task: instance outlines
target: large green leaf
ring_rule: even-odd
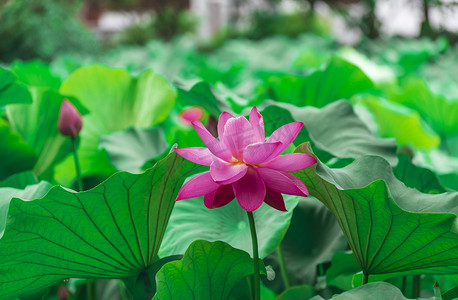
[[[174,89],[165,78],[151,70],[144,71],[137,77],[132,76],[126,69],[114,69],[98,65],[93,65],[80,68],[71,74],[62,84],[60,90],[62,94],[76,97],[90,112],[84,117],[83,128],[81,134],[81,142],[78,151],[83,174],[99,173],[108,175],[112,173],[113,169],[109,167],[109,160],[107,155],[98,148],[101,136],[109,134],[132,127],[143,128],[148,128],[165,120],[175,103],[176,93]],[[65,175],[67,167],[65,165],[59,169],[59,177]]]
[[[439,181],[439,179],[433,172],[428,169],[416,166],[410,160],[407,154],[403,153],[398,154],[399,163],[393,170],[396,177],[409,187],[415,188],[420,191],[424,193],[442,193],[446,191],[442,186]]]
[[[179,201],[176,203],[159,254],[160,257],[179,254],[184,254],[187,248],[193,241],[202,239],[210,241],[224,241],[232,246],[252,254],[252,244],[248,218],[245,210],[243,210],[235,199],[230,203],[224,207],[213,209],[209,209],[204,205],[202,197]],[[254,217],[256,225],[259,244],[259,254],[262,259],[273,251],[281,241],[289,225],[293,210],[298,202],[297,197],[289,196],[285,196],[285,202],[288,212],[283,212],[276,210],[264,203],[261,207],[254,212]],[[267,226],[262,224],[270,224]]]
[[[272,75],[268,76],[265,83],[269,91],[266,97],[282,102],[290,103],[299,106],[308,106],[323,107],[332,102],[342,99],[348,99],[354,95],[369,89],[373,88],[373,83],[359,68],[339,57],[332,57],[328,62],[325,67],[307,76],[283,75]]]
[[[34,173],[38,176],[45,174],[49,174],[56,163],[62,160],[66,155],[72,151],[72,146],[71,141],[63,136],[58,132],[57,125],[60,107],[64,97],[60,95],[56,91],[48,88],[30,87],[33,97],[34,102],[31,104],[24,104],[8,105],[7,110],[8,116],[12,126],[32,149],[38,157],[38,159],[33,169]]]
[[[169,145],[166,143],[164,133],[160,127],[143,129],[131,128],[126,130],[107,135],[102,136],[100,142],[100,148],[105,149],[109,155],[111,163],[119,170],[135,173],[140,172],[145,163],[149,160],[162,154],[169,149]]]
[[[307,186],[311,194],[323,202],[335,215],[363,271],[367,274],[380,274],[407,271],[415,271],[419,273],[452,273],[458,271],[458,236],[457,205],[458,193],[445,193],[437,195],[423,194],[414,189],[408,188],[394,178],[388,163],[379,157],[362,157],[343,169],[331,169],[320,163],[316,166],[295,173]],[[311,154],[306,144],[302,144],[296,151]]]
[[[265,118],[266,134],[269,134],[282,125],[295,121],[300,121],[304,123],[305,127],[294,142],[296,146],[304,142],[311,140],[312,144],[317,151],[316,153],[320,158],[324,156],[322,160],[327,161],[330,157],[334,156],[338,158],[357,158],[364,155],[377,155],[383,157],[393,165],[397,165],[396,148],[396,142],[392,139],[381,139],[375,136],[357,116],[354,111],[352,105],[346,101],[340,101],[330,104],[325,107],[320,109],[312,107],[298,107],[289,104],[266,101],[267,108],[262,112]]]
[[[310,196],[307,198],[301,198],[297,206],[294,210],[290,225],[281,245],[289,280],[292,285],[315,284],[317,273],[317,266],[322,263],[329,262],[336,251],[344,251],[348,245],[338,224],[331,212],[316,198]],[[271,265],[274,269],[276,274],[281,274],[278,259],[278,253],[270,254],[264,261],[266,265]],[[277,275],[273,281],[266,282],[266,285],[278,291],[284,290],[282,279],[280,275]]]
[[[458,119],[458,99],[448,99],[441,95],[433,94],[424,79],[415,77],[407,77],[401,81],[399,87],[395,87],[388,91],[387,93],[390,100],[400,103],[418,111],[424,119],[428,121],[432,128],[441,135],[444,135],[458,133],[458,122],[455,121]]]
[[[185,178],[195,172],[198,166],[186,161],[173,152],[141,175],[118,173],[92,190],[78,193],[59,187],[53,187],[43,199],[31,201],[13,199],[9,207],[7,226],[3,237],[0,241],[0,271],[3,275],[0,281],[0,289],[5,300],[22,295],[29,295],[39,291],[45,287],[69,277],[98,278],[117,278],[136,277],[142,269],[154,263],[173,207],[176,194]]]
[[[21,138],[16,132],[12,131],[7,123],[2,119],[0,119],[0,155],[4,158],[0,166],[0,181],[18,172],[32,169],[38,159],[33,151]]]
[[[4,187],[0,188],[0,237],[2,237],[4,232],[10,201],[14,198],[20,198],[27,201],[43,197],[49,190],[53,186],[46,182],[41,182],[41,183],[30,185],[23,189],[20,189],[8,187]]]
[[[175,299],[179,300],[196,299],[221,300],[229,299],[231,292],[234,287],[240,280],[253,273],[253,261],[246,252],[236,249],[221,241],[211,242],[199,240],[192,243],[186,251],[182,260],[168,263],[158,272],[156,277],[157,287],[157,293],[153,299]],[[265,269],[261,272],[265,274]]]
[[[373,283],[370,283],[363,286],[343,293],[339,295],[332,298],[334,300],[378,300],[382,299],[399,300],[411,300],[408,298],[406,298],[398,288],[388,283],[382,282],[377,282]],[[309,300],[325,300],[320,296],[315,296]],[[420,298],[423,300],[436,300],[435,296],[428,298]]]
[[[19,103],[32,103],[32,99],[29,91],[26,86],[17,81],[17,79],[11,72],[4,69],[0,67],[0,107],[8,104]]]
[[[441,142],[440,137],[427,126],[422,120],[418,112],[398,104],[390,102],[376,96],[365,94],[360,97],[356,97],[352,100],[361,105],[370,111],[374,118],[377,124],[378,133],[383,137],[392,137],[396,138],[397,142],[400,146],[407,145],[412,145],[417,148],[427,150],[437,148]]]

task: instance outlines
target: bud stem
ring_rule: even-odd
[[[281,243],[277,246],[277,250],[276,248],[279,264],[283,281],[285,288],[286,289],[290,288],[290,284],[287,272],[285,260],[282,247],[281,248]]]
[[[254,270],[254,300],[260,300],[260,282],[259,261],[258,246],[256,230],[255,225],[254,217],[252,212],[247,212],[249,221],[251,234],[252,238],[253,256],[254,262],[253,260]]]
[[[76,138],[74,137],[72,137],[73,150],[74,162],[75,166],[76,174],[78,185],[78,189],[79,191],[83,191],[83,183],[81,175],[79,160],[77,150],[77,145]]]

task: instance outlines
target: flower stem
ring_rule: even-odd
[[[72,137],[73,152],[75,168],[78,185],[78,191],[83,191],[84,188],[80,169],[79,159],[77,151],[77,142],[75,137]],[[86,286],[87,299],[90,300],[95,300],[96,298],[96,281],[91,279],[87,279]]]
[[[247,212],[249,221],[251,234],[252,238],[253,258],[254,260],[253,264],[254,266],[254,281],[253,285],[254,293],[254,300],[260,300],[260,282],[259,261],[258,246],[256,230],[255,225],[254,217],[252,212]]]
[[[368,283],[369,279],[369,274],[366,274],[364,271],[363,274],[363,279],[362,283],[363,285]]]
[[[287,272],[284,256],[281,244],[279,244],[276,249],[280,268],[283,281],[285,288],[286,289],[290,288],[290,284]]]
[[[80,168],[79,160],[77,150],[77,145],[76,138],[73,137],[72,140],[73,147],[73,151],[74,161],[77,179],[78,185],[78,189],[79,191],[83,191],[83,183]]]
[[[421,287],[421,275],[414,275],[413,278],[413,297],[416,298],[420,297]]]

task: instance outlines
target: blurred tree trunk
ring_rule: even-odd
[[[309,6],[311,14],[314,14],[315,10],[315,8],[316,0],[308,0],[309,4]]]
[[[233,0],[233,8],[231,16],[231,22],[233,22],[233,24],[237,24],[240,19],[241,15],[241,10],[242,6],[245,1],[243,0]]]
[[[362,28],[365,35],[371,39],[375,39],[379,37],[380,35],[379,29],[380,25],[380,22],[377,17],[376,12],[376,0],[366,0],[365,2],[366,4],[367,12],[363,17],[362,23],[363,28]]]
[[[428,0],[422,0],[422,1],[423,21],[421,25],[420,37],[421,36],[430,36],[433,32],[433,30],[430,23],[430,1]]]

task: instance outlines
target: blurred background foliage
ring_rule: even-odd
[[[88,0],[84,1],[72,0],[61,1],[55,0],[28,0],[26,6],[24,1],[2,0],[0,10],[0,61],[6,63],[19,59],[26,60],[36,58],[49,62],[59,54],[70,53],[97,55],[108,49],[125,45],[145,45],[151,40],[172,41],[175,37],[189,35],[196,39],[200,50],[208,51],[221,47],[227,39],[242,39],[259,40],[278,35],[290,37],[296,37],[304,33],[311,33],[327,37],[335,35],[333,31],[336,26],[330,18],[316,11],[325,4],[332,12],[332,18],[341,18],[345,24],[341,26],[358,33],[358,38],[350,44],[372,47],[366,40],[387,39],[382,30],[383,25],[377,14],[377,3],[385,0],[290,0],[224,1],[225,9],[229,10],[227,22],[216,29],[212,28],[211,34],[204,39],[200,38],[197,30],[203,19],[193,14],[192,6],[199,1],[181,0],[166,1],[126,0]],[[409,0],[410,5],[421,13],[421,29],[418,36],[436,39],[443,36],[451,45],[457,41],[457,33],[431,24],[431,9],[450,10],[456,9],[457,3],[453,1],[427,0]],[[116,12],[130,21],[126,26],[112,30],[104,30],[100,24],[102,17],[111,12]]]

